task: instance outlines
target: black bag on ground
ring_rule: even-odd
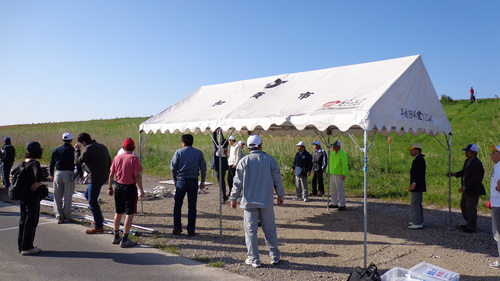
[[[352,272],[349,277],[347,281],[380,281],[381,279],[376,265],[372,263],[367,267],[369,268],[364,269],[360,267],[356,267]]]
[[[24,192],[23,188],[25,188],[26,171],[25,162],[21,162],[19,166],[12,170],[12,179],[11,184],[8,190],[10,200],[21,200],[22,197]]]

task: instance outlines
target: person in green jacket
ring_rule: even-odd
[[[335,141],[333,144],[333,150],[330,155],[329,159],[329,163],[327,167],[327,174],[329,177],[329,192],[331,192],[332,200],[332,204],[329,205],[330,208],[337,208],[341,211],[346,211],[346,203],[344,185],[345,178],[348,172],[348,157],[346,153],[341,149],[342,143],[339,141]]]

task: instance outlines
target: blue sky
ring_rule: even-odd
[[[456,99],[467,99],[470,86],[475,87],[477,98],[492,98],[495,94],[500,96],[500,1],[408,1],[404,0],[382,1],[292,1],[195,0],[173,1],[107,1],[14,1],[0,0],[0,125],[22,124],[130,117],[147,117],[156,114],[202,86],[288,73],[299,72],[388,59],[420,54],[438,95],[444,94]]]

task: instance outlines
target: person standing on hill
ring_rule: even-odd
[[[75,149],[72,145],[73,135],[70,133],[66,132],[61,136],[64,143],[62,146],[55,148],[52,152],[50,160],[49,171],[50,177],[53,182],[53,188],[54,200],[53,204],[54,212],[59,224],[69,222],[71,219],[72,197],[74,192],[75,184],[74,163],[75,157],[74,153]]]
[[[494,164],[492,176],[490,184],[490,202],[492,213],[492,229],[493,235],[497,245],[498,255],[497,260],[489,265],[490,267],[499,268],[500,270],[500,144],[490,147],[492,150],[491,157]]]
[[[202,190],[205,188],[206,170],[206,162],[201,151],[192,147],[194,140],[193,136],[189,134],[185,134],[181,136],[181,142],[182,148],[177,150],[173,156],[170,164],[172,175],[176,189],[174,200],[175,200],[173,217],[174,221],[174,228],[171,234],[180,235],[182,231],[181,212],[184,198],[187,193],[188,200],[188,219],[187,230],[190,237],[195,235],[195,231],[197,211],[197,204],[198,188]],[[198,177],[200,173],[201,179],[199,186],[198,185]]]
[[[12,146],[10,137],[5,137],[4,140],[4,144],[2,147],[1,159],[2,177],[2,183],[6,189],[10,187],[10,175],[11,169],[14,163],[15,157],[15,148]]]
[[[301,141],[296,144],[298,150],[295,156],[294,160],[292,164],[292,168],[291,172],[293,173],[295,177],[296,195],[295,200],[302,200],[305,202],[309,202],[308,193],[308,176],[310,176],[312,168],[312,156],[306,149],[306,145],[304,141]]]
[[[330,189],[332,193],[332,204],[329,205],[330,208],[337,208],[341,211],[346,211],[346,206],[345,191],[344,186],[345,178],[348,172],[348,157],[346,153],[341,149],[343,143],[339,141],[335,141],[333,144],[333,150],[330,155],[329,161],[329,165],[327,167],[327,174],[329,174]]]
[[[322,197],[324,193],[324,185],[323,172],[325,171],[327,164],[327,156],[325,151],[321,148],[321,144],[319,141],[315,141],[312,143],[314,146],[314,151],[312,157],[312,169],[313,173],[312,184],[312,191],[309,196],[317,196]]]
[[[410,173],[410,181],[409,190],[411,194],[411,219],[409,227],[411,229],[422,229],[424,225],[424,220],[422,203],[423,197],[423,192],[426,192],[426,162],[424,158],[425,155],[421,153],[423,149],[419,143],[413,143],[408,149],[411,155],[414,159],[411,166]]]
[[[237,199],[241,196],[240,208],[244,210],[243,217],[247,250],[247,258],[245,263],[255,268],[261,267],[258,246],[258,238],[257,236],[259,220],[262,227],[271,260],[271,264],[275,265],[280,262],[280,253],[278,246],[274,209],[274,192],[277,192],[277,205],[283,205],[284,201],[284,189],[280,173],[280,169],[275,159],[271,156],[262,151],[262,139],[257,135],[250,135],[247,141],[250,153],[238,162],[232,190],[229,198],[232,208],[236,210],[237,204]]]
[[[89,175],[90,183],[84,193],[84,195],[88,202],[89,206],[94,218],[94,227],[85,231],[85,233],[90,234],[103,233],[103,224],[104,220],[102,214],[98,201],[102,185],[104,185],[108,180],[111,163],[111,159],[107,147],[92,139],[88,133],[80,133],[77,139],[78,143],[75,144],[75,165],[80,166],[84,164]],[[79,151],[82,146],[84,147],[82,152]]]
[[[461,186],[458,191],[462,194],[460,204],[461,212],[467,224],[459,226],[465,233],[472,233],[476,231],[477,223],[477,207],[479,199],[479,196],[486,194],[482,181],[484,177],[484,170],[482,162],[477,157],[479,147],[475,144],[469,144],[466,148],[462,149],[465,153],[466,159],[464,163],[463,168],[461,171],[453,173],[452,172],[445,174],[449,177],[453,176],[456,177],[461,177]]]
[[[133,152],[135,148],[135,143],[130,137],[124,140],[122,147],[124,152],[118,155],[113,159],[108,180],[108,194],[112,197],[114,194],[115,203],[114,230],[114,235],[113,244],[121,244],[122,249],[137,245],[137,242],[128,239],[133,219],[137,209],[137,204],[138,196],[137,188],[139,188],[141,198],[145,196],[142,183],[142,169],[139,158]],[[119,235],[122,215],[126,213],[125,222],[123,228],[123,240]],[[116,175],[116,181],[115,190],[113,190],[113,181]]]
[[[469,93],[470,91],[470,102],[471,104],[475,102],[476,101],[475,92],[473,88],[474,87],[471,87]]]

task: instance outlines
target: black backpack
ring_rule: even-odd
[[[26,188],[27,173],[29,172],[26,168],[26,162],[21,162],[19,166],[12,170],[12,179],[11,184],[8,191],[9,195],[10,200],[21,200]]]

